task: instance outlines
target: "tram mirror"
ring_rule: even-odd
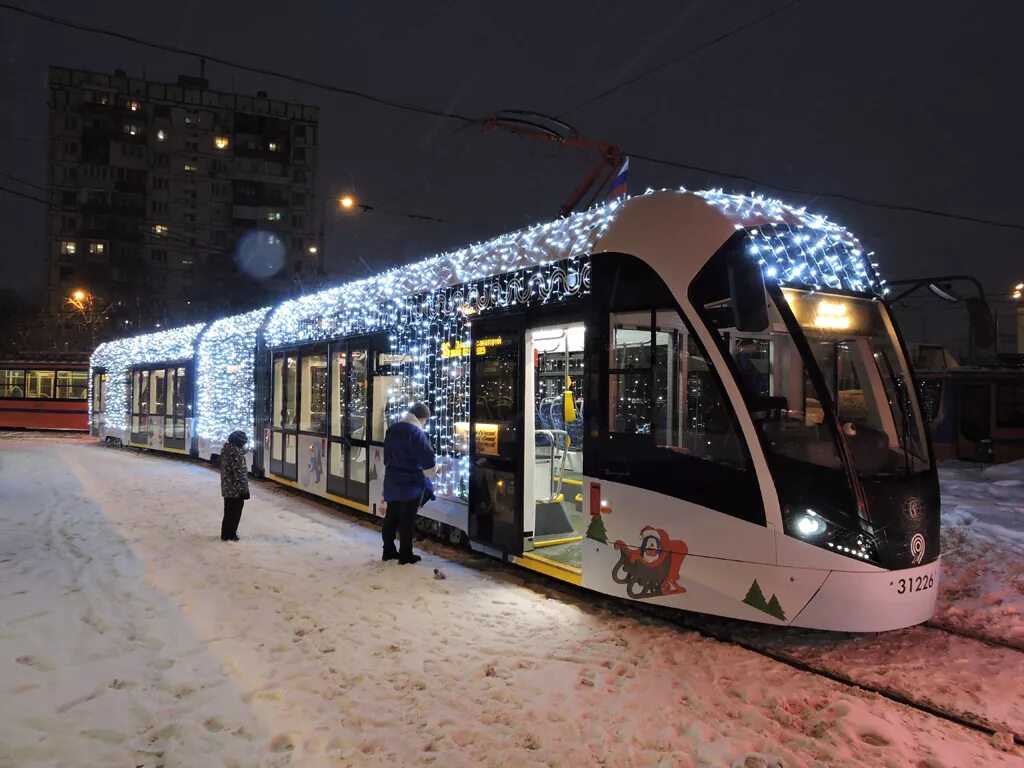
[[[987,349],[993,346],[995,339],[995,325],[991,310],[985,301],[975,298],[965,298],[964,302],[968,312],[970,331],[975,343],[979,348]]]
[[[763,276],[759,266],[743,256],[729,264],[728,275],[729,287],[735,322],[735,327],[738,331],[758,333],[767,330],[769,326],[768,308]]]

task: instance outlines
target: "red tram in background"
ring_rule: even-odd
[[[88,362],[83,360],[74,362],[50,360],[0,360],[0,429],[88,431]]]

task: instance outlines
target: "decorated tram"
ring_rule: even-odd
[[[882,631],[925,621],[934,609],[939,562],[939,496],[935,465],[905,350],[874,264],[852,233],[822,217],[774,200],[712,192],[661,191],[633,197],[242,316],[103,344],[92,354],[92,387],[103,377],[103,408],[93,414],[93,431],[103,440],[211,459],[234,428],[253,434],[252,472],[361,512],[382,516],[383,433],[412,401],[424,400],[434,414],[428,427],[438,457],[437,498],[420,510],[424,526],[495,557],[599,592],[676,608],[776,624],[853,631]]]

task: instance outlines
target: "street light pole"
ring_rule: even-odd
[[[107,313],[116,306],[112,301],[101,311],[96,311],[96,296],[84,289],[75,289],[65,300],[65,304],[71,307],[73,311],[80,314],[87,327],[89,334],[89,348],[90,354],[95,346],[96,327],[102,319],[106,319]]]

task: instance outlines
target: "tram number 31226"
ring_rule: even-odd
[[[933,575],[924,575],[920,576],[896,579],[897,590],[897,594],[904,594],[922,591],[932,588],[935,584]]]

